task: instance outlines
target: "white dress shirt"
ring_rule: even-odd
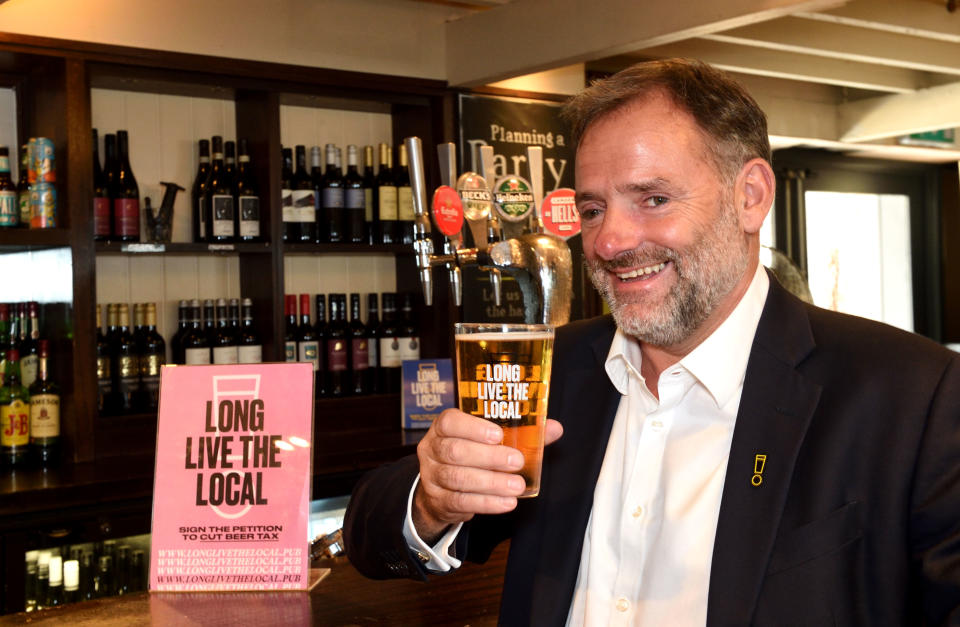
[[[586,528],[577,581],[566,624],[573,626],[640,625],[705,625],[712,554],[726,468],[750,350],[769,287],[769,279],[760,265],[744,297],[717,330],[679,362],[662,373],[658,382],[659,400],[651,394],[640,374],[641,354],[638,342],[617,330],[604,366],[612,383],[622,395],[595,490],[590,519]],[[424,566],[435,571],[447,571],[461,564],[447,552],[462,525],[455,525],[433,548],[426,545],[415,532],[409,502],[403,533],[410,547],[429,559]]]

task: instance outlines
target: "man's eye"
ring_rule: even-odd
[[[660,206],[669,202],[668,198],[664,196],[651,196],[646,199],[646,204],[653,207]]]
[[[579,213],[582,220],[590,220],[598,217],[601,213],[600,209],[596,207],[583,207],[578,209]]]

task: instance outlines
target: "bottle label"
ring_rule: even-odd
[[[240,236],[245,237],[260,237],[260,219],[259,198],[255,196],[241,196],[239,199],[240,223]]]
[[[139,371],[142,376],[159,376],[161,367],[165,362],[164,356],[159,354],[152,354],[148,355],[141,355],[139,362]]]
[[[315,222],[316,218],[315,195],[313,190],[292,190],[292,199],[293,209],[295,217],[291,221],[304,223],[305,222]]]
[[[219,346],[213,348],[213,364],[237,364],[239,357],[237,347],[238,346],[235,345],[231,346]]]
[[[20,222],[26,224],[30,222],[31,216],[31,208],[30,193],[29,189],[18,191],[18,201],[20,217]],[[109,199],[104,199],[107,203],[107,227],[109,230]]]
[[[398,212],[398,192],[396,187],[392,186],[379,186],[379,217],[381,221],[388,220],[397,220]]]
[[[211,198],[213,215],[213,235],[216,237],[233,237],[235,234],[234,221],[234,209],[233,198],[231,195],[215,194]]]
[[[413,221],[415,218],[415,211],[413,201],[412,189],[408,186],[398,187],[398,197],[397,201],[398,209],[398,219],[402,221]]]
[[[345,206],[349,209],[366,209],[365,192],[368,191],[361,188],[349,188],[345,190]]]
[[[262,363],[262,345],[242,345],[238,347],[238,363]]]
[[[285,342],[285,362],[297,362],[297,342]]]
[[[19,399],[15,399],[11,403],[0,406],[0,441],[0,445],[5,447],[26,446],[29,442],[29,407],[25,402]]]
[[[351,338],[351,349],[353,368],[355,370],[368,370],[370,357],[369,343],[367,338]]]
[[[10,169],[9,156],[0,156],[0,172],[5,172],[9,173]]]
[[[23,357],[20,362],[21,374],[21,381],[23,386],[27,388],[36,380],[38,363],[38,356],[34,354],[28,354]]]
[[[334,372],[347,370],[347,343],[344,338],[327,340],[326,344],[327,352],[327,369]]]
[[[294,209],[293,200],[293,190],[289,189],[282,189],[282,222],[297,222],[297,213]]]
[[[140,371],[139,364],[139,360],[136,356],[126,355],[122,355],[118,357],[118,363],[119,375],[122,379],[137,377]]]
[[[206,221],[204,216],[203,205],[203,196],[197,199],[197,214],[199,217],[199,233],[198,238],[201,242],[206,239]]]
[[[308,342],[302,342],[298,343],[299,355],[298,361],[312,363],[314,372],[319,371],[319,344],[315,341]]]
[[[155,410],[159,397],[160,378],[158,374],[157,376],[145,376],[141,377],[141,382],[140,386],[142,390],[146,392],[150,400],[151,407]]]
[[[17,201],[17,195],[15,191],[0,191],[0,227],[16,226],[19,222],[19,209]]]
[[[379,366],[378,355],[378,347],[379,341],[375,338],[368,338],[368,364],[370,368],[376,368]]]
[[[111,234],[110,215],[110,198],[93,198],[94,208],[94,232],[95,236],[102,236],[106,237]]]
[[[60,400],[57,394],[40,394],[30,396],[30,434],[32,439],[58,437],[60,434],[60,427],[59,412]]]
[[[139,199],[131,198],[119,198],[114,200],[114,231],[116,235],[123,236],[139,236],[139,224],[140,218],[139,203]]]
[[[408,360],[416,360],[420,359],[420,349],[419,338],[414,336],[415,337],[402,337],[399,339],[400,347],[399,349],[401,357],[400,356],[401,361]]]
[[[343,208],[345,205],[345,190],[341,187],[327,187],[323,189],[322,195],[323,207],[328,208]]]
[[[400,343],[400,338],[396,337],[387,337],[379,339],[379,346],[380,362],[381,366],[386,368],[399,367],[402,365],[402,359]]]
[[[364,196],[365,220],[367,222],[373,222],[373,192],[372,188],[363,188]]]
[[[97,375],[98,381],[106,380],[109,382],[111,375],[110,361],[109,357],[103,356],[98,356],[96,361],[97,365]]]
[[[185,359],[186,365],[205,365],[210,364],[210,350],[207,348],[187,348],[185,351]]]

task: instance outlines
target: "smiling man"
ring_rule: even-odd
[[[499,427],[452,409],[438,417],[413,456],[367,475],[355,490],[343,528],[349,557],[356,567],[370,577],[405,576],[417,578],[458,568],[462,559],[483,560],[502,539],[512,538],[501,606],[502,625],[847,625],[960,624],[960,357],[924,339],[879,324],[810,307],[789,295],[759,264],[759,229],[773,202],[774,183],[765,116],[750,96],[725,74],[696,61],[674,60],[640,64],[591,86],[565,106],[577,139],[576,186],[587,265],[594,283],[610,305],[613,315],[567,325],[557,331],[541,496],[520,501],[519,452],[501,445]]]

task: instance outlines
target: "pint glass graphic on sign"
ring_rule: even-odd
[[[460,411],[492,421],[503,428],[503,444],[520,450],[524,456],[524,466],[520,473],[526,481],[526,488],[520,497],[533,497],[539,493],[554,332],[552,326],[542,325],[471,323],[455,324],[456,354]]]

